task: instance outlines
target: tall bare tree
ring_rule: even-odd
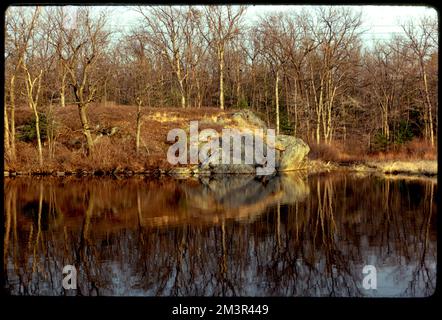
[[[79,115],[83,133],[86,139],[88,156],[93,153],[93,141],[87,113],[89,104],[98,98],[98,90],[103,80],[98,74],[96,68],[97,62],[104,53],[108,44],[111,32],[106,28],[107,16],[105,11],[98,12],[98,15],[94,16],[90,7],[82,7],[76,9],[71,18],[59,19],[65,15],[57,15],[54,20],[54,27],[62,31],[61,45],[58,38],[55,42],[57,53],[68,73],[69,77],[69,84],[73,89],[75,101],[78,107]]]
[[[278,15],[270,15],[261,19],[256,28],[256,36],[261,45],[260,46],[260,52],[267,60],[274,74],[275,80],[274,88],[276,124],[276,133],[279,134],[280,130],[280,117],[279,94],[279,82],[283,66],[287,60],[287,56],[285,51],[284,44],[285,40],[284,35],[284,31],[280,23],[283,17],[281,13]]]
[[[5,22],[5,44],[6,52],[5,61],[10,69],[8,86],[9,102],[10,115],[8,118],[7,105],[5,105],[4,112],[4,119],[5,123],[4,130],[5,139],[8,138],[5,144],[7,153],[13,161],[16,156],[16,148],[15,144],[16,140],[15,117],[16,101],[16,82],[22,68],[23,62],[25,58],[25,53],[28,48],[36,26],[39,13],[39,9],[25,8],[14,8],[10,7],[6,13]]]
[[[330,143],[332,139],[333,129],[333,111],[339,90],[343,90],[344,79],[348,71],[344,68],[348,63],[351,50],[359,47],[358,38],[360,34],[361,18],[361,13],[357,13],[347,8],[340,8],[331,7],[327,8],[318,8],[316,17],[317,21],[312,20],[312,24],[311,29],[318,44],[318,50],[314,55],[310,55],[310,61],[311,83],[313,88],[316,116],[316,139],[319,144],[320,137],[321,125],[325,142]]]
[[[165,56],[176,77],[181,98],[181,107],[186,109],[186,95],[187,95],[185,82],[188,78],[187,65],[185,65],[186,59],[186,52],[192,49],[192,33],[190,30],[196,18],[197,10],[187,7],[157,6],[153,6],[146,9],[145,7],[139,7],[135,10],[142,15],[147,38],[155,48],[157,53]]]
[[[246,11],[246,6],[239,6],[235,8],[231,6],[206,6],[204,9],[206,23],[209,31],[203,31],[204,36],[211,47],[216,53],[218,63],[219,75],[219,101],[220,109],[224,109],[224,57],[227,44],[239,34],[241,29],[244,28],[243,22],[243,18]]]
[[[24,79],[26,90],[26,94],[29,107],[33,111],[35,119],[35,125],[37,141],[38,161],[41,168],[43,165],[43,160],[39,113],[38,106],[39,108],[39,102],[43,72],[45,67],[44,60],[48,58],[46,54],[38,55],[39,49],[41,53],[47,53],[47,47],[48,43],[44,37],[44,35],[37,34],[37,24],[41,11],[41,7],[36,7],[31,20],[34,25],[32,28],[33,32],[29,35],[32,41],[32,45],[26,48],[21,66],[22,66],[24,73]],[[31,69],[30,65],[32,65],[34,70]]]
[[[431,100],[431,95],[428,80],[428,75],[426,63],[435,47],[439,44],[437,43],[438,25],[436,19],[431,19],[427,17],[424,17],[419,20],[417,24],[414,21],[410,20],[406,23],[402,24],[402,28],[405,34],[407,40],[407,44],[411,49],[418,63],[422,88],[422,92],[425,108],[424,107],[425,130],[426,138],[430,141],[432,146],[434,146],[433,112],[433,104]]]

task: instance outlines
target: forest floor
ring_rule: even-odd
[[[49,149],[50,145],[47,139],[43,139],[43,150],[44,164],[41,168],[38,163],[36,143],[23,138],[23,133],[27,125],[32,122],[33,116],[32,111],[25,107],[17,108],[16,115],[17,140],[16,145],[16,158],[14,162],[5,155],[4,162],[4,175],[52,174],[56,175],[75,174],[117,174],[158,173],[165,172],[172,167],[167,161],[166,154],[170,145],[166,139],[168,131],[175,128],[189,128],[190,121],[199,120],[199,131],[205,128],[222,129],[213,126],[213,121],[221,116],[225,117],[238,110],[223,111],[216,108],[187,109],[175,108],[143,108],[143,117],[141,131],[141,142],[139,152],[135,150],[137,107],[133,106],[121,106],[108,103],[107,107],[101,104],[90,105],[88,113],[95,143],[94,152],[90,157],[86,156],[83,136],[76,105],[56,109],[54,113],[55,133],[52,145],[53,152],[51,156]],[[422,147],[422,142],[408,145],[405,152],[371,154],[342,152],[341,147],[315,145],[307,142],[312,149],[304,168],[310,172],[318,172],[345,169],[360,171],[374,171],[389,174],[437,175],[437,152],[434,148]],[[46,134],[46,129],[44,125],[42,131]]]

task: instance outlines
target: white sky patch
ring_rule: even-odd
[[[437,12],[433,7],[419,6],[375,6],[367,5],[361,6],[355,5],[353,6],[343,6],[352,8],[356,11],[361,11],[363,23],[360,29],[365,30],[363,36],[364,44],[369,45],[378,40],[388,39],[394,35],[403,33],[400,24],[410,19],[417,20],[424,16],[429,16],[437,18]],[[110,12],[110,24],[114,30],[121,32],[128,31],[140,21],[140,15],[132,9],[135,7],[125,6],[110,6],[106,7]],[[245,20],[247,24],[251,24],[267,13],[276,12],[285,12],[305,10],[309,11],[313,10],[319,6],[286,5],[249,5],[246,13]]]

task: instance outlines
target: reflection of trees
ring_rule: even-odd
[[[420,254],[420,260],[415,262],[416,264],[415,268],[412,272],[411,280],[408,285],[406,292],[406,294],[413,295],[420,291],[427,292],[427,294],[433,293],[435,291],[436,283],[436,276],[434,269],[430,270],[429,265],[436,263],[436,249],[430,250],[430,233],[432,225],[432,219],[433,213],[437,212],[435,208],[433,208],[434,190],[434,183],[428,182],[425,185],[425,189],[423,205],[423,211],[422,213],[425,218],[419,228],[419,232],[418,234],[421,246],[418,251]]]
[[[240,197],[233,185],[223,189],[221,180],[200,184],[191,181],[153,180],[142,179],[73,181],[43,179],[31,182],[25,179],[5,180],[5,211],[4,260],[4,282],[12,294],[68,294],[61,287],[63,265],[75,264],[78,271],[78,295],[207,295],[348,296],[361,295],[362,268],[372,256],[376,257],[376,265],[392,268],[397,283],[408,283],[406,291],[399,293],[414,296],[430,294],[434,291],[436,251],[435,226],[437,184],[430,181],[403,182],[376,178],[359,178],[347,175],[311,176],[304,190],[311,190],[307,198],[285,186],[291,185],[283,180],[268,181],[262,186],[259,181],[245,181],[251,187],[246,197]],[[205,194],[208,203],[197,204],[194,200],[205,201],[201,194]],[[237,220],[232,212],[241,217],[254,217]],[[253,215],[252,208],[259,211],[259,215]],[[233,211],[223,211],[226,206]],[[241,187],[243,182],[234,182]]]

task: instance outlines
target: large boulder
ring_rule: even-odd
[[[265,129],[267,128],[266,123],[250,110],[245,109],[240,111],[236,112],[231,116],[233,121],[235,122],[239,129],[240,128],[245,128],[254,129],[256,128],[261,129]]]
[[[275,137],[275,146],[277,153],[276,165],[278,171],[289,171],[296,170],[300,168],[304,159],[310,150],[309,146],[301,139],[291,136],[281,134]],[[233,114],[232,118],[238,128],[243,129],[248,129],[252,130],[256,128],[265,129],[267,128],[266,123],[253,112],[249,110],[241,110]]]
[[[237,159],[238,163],[233,163],[233,156],[231,163],[225,164],[221,163],[222,155],[222,150],[220,147],[218,150],[219,159],[219,163],[215,164],[208,162],[209,158],[207,158],[200,163],[199,167],[199,171],[203,173],[208,172],[215,174],[254,174],[256,171],[255,164],[247,164],[241,159]],[[231,154],[233,154],[233,150],[230,150]],[[244,157],[244,155],[241,156]]]
[[[276,157],[275,162],[277,171],[290,171],[300,169],[304,159],[310,150],[309,146],[301,139],[286,135],[276,135],[275,140]],[[266,123],[253,112],[249,110],[242,110],[216,118],[215,123],[220,124],[228,128],[233,128],[239,131],[241,135],[245,136],[254,135],[254,129],[267,129]],[[252,164],[244,164],[244,148],[241,149],[241,159],[236,159],[240,164],[225,164],[219,163],[215,164],[209,163],[208,158],[200,162],[198,168],[194,173],[223,174],[256,174],[256,167],[262,167],[262,165],[254,160]],[[233,154],[233,142],[229,145],[231,146],[230,154]],[[264,151],[268,149],[265,142],[263,140]],[[222,150],[220,147],[217,154],[222,155]],[[254,137],[250,139],[253,141]]]
[[[298,138],[292,136],[284,135],[277,135],[275,139],[275,146],[276,150],[280,151],[280,155],[279,160],[277,163],[277,171],[290,171],[299,169],[304,159],[310,150],[309,146],[302,140]]]

